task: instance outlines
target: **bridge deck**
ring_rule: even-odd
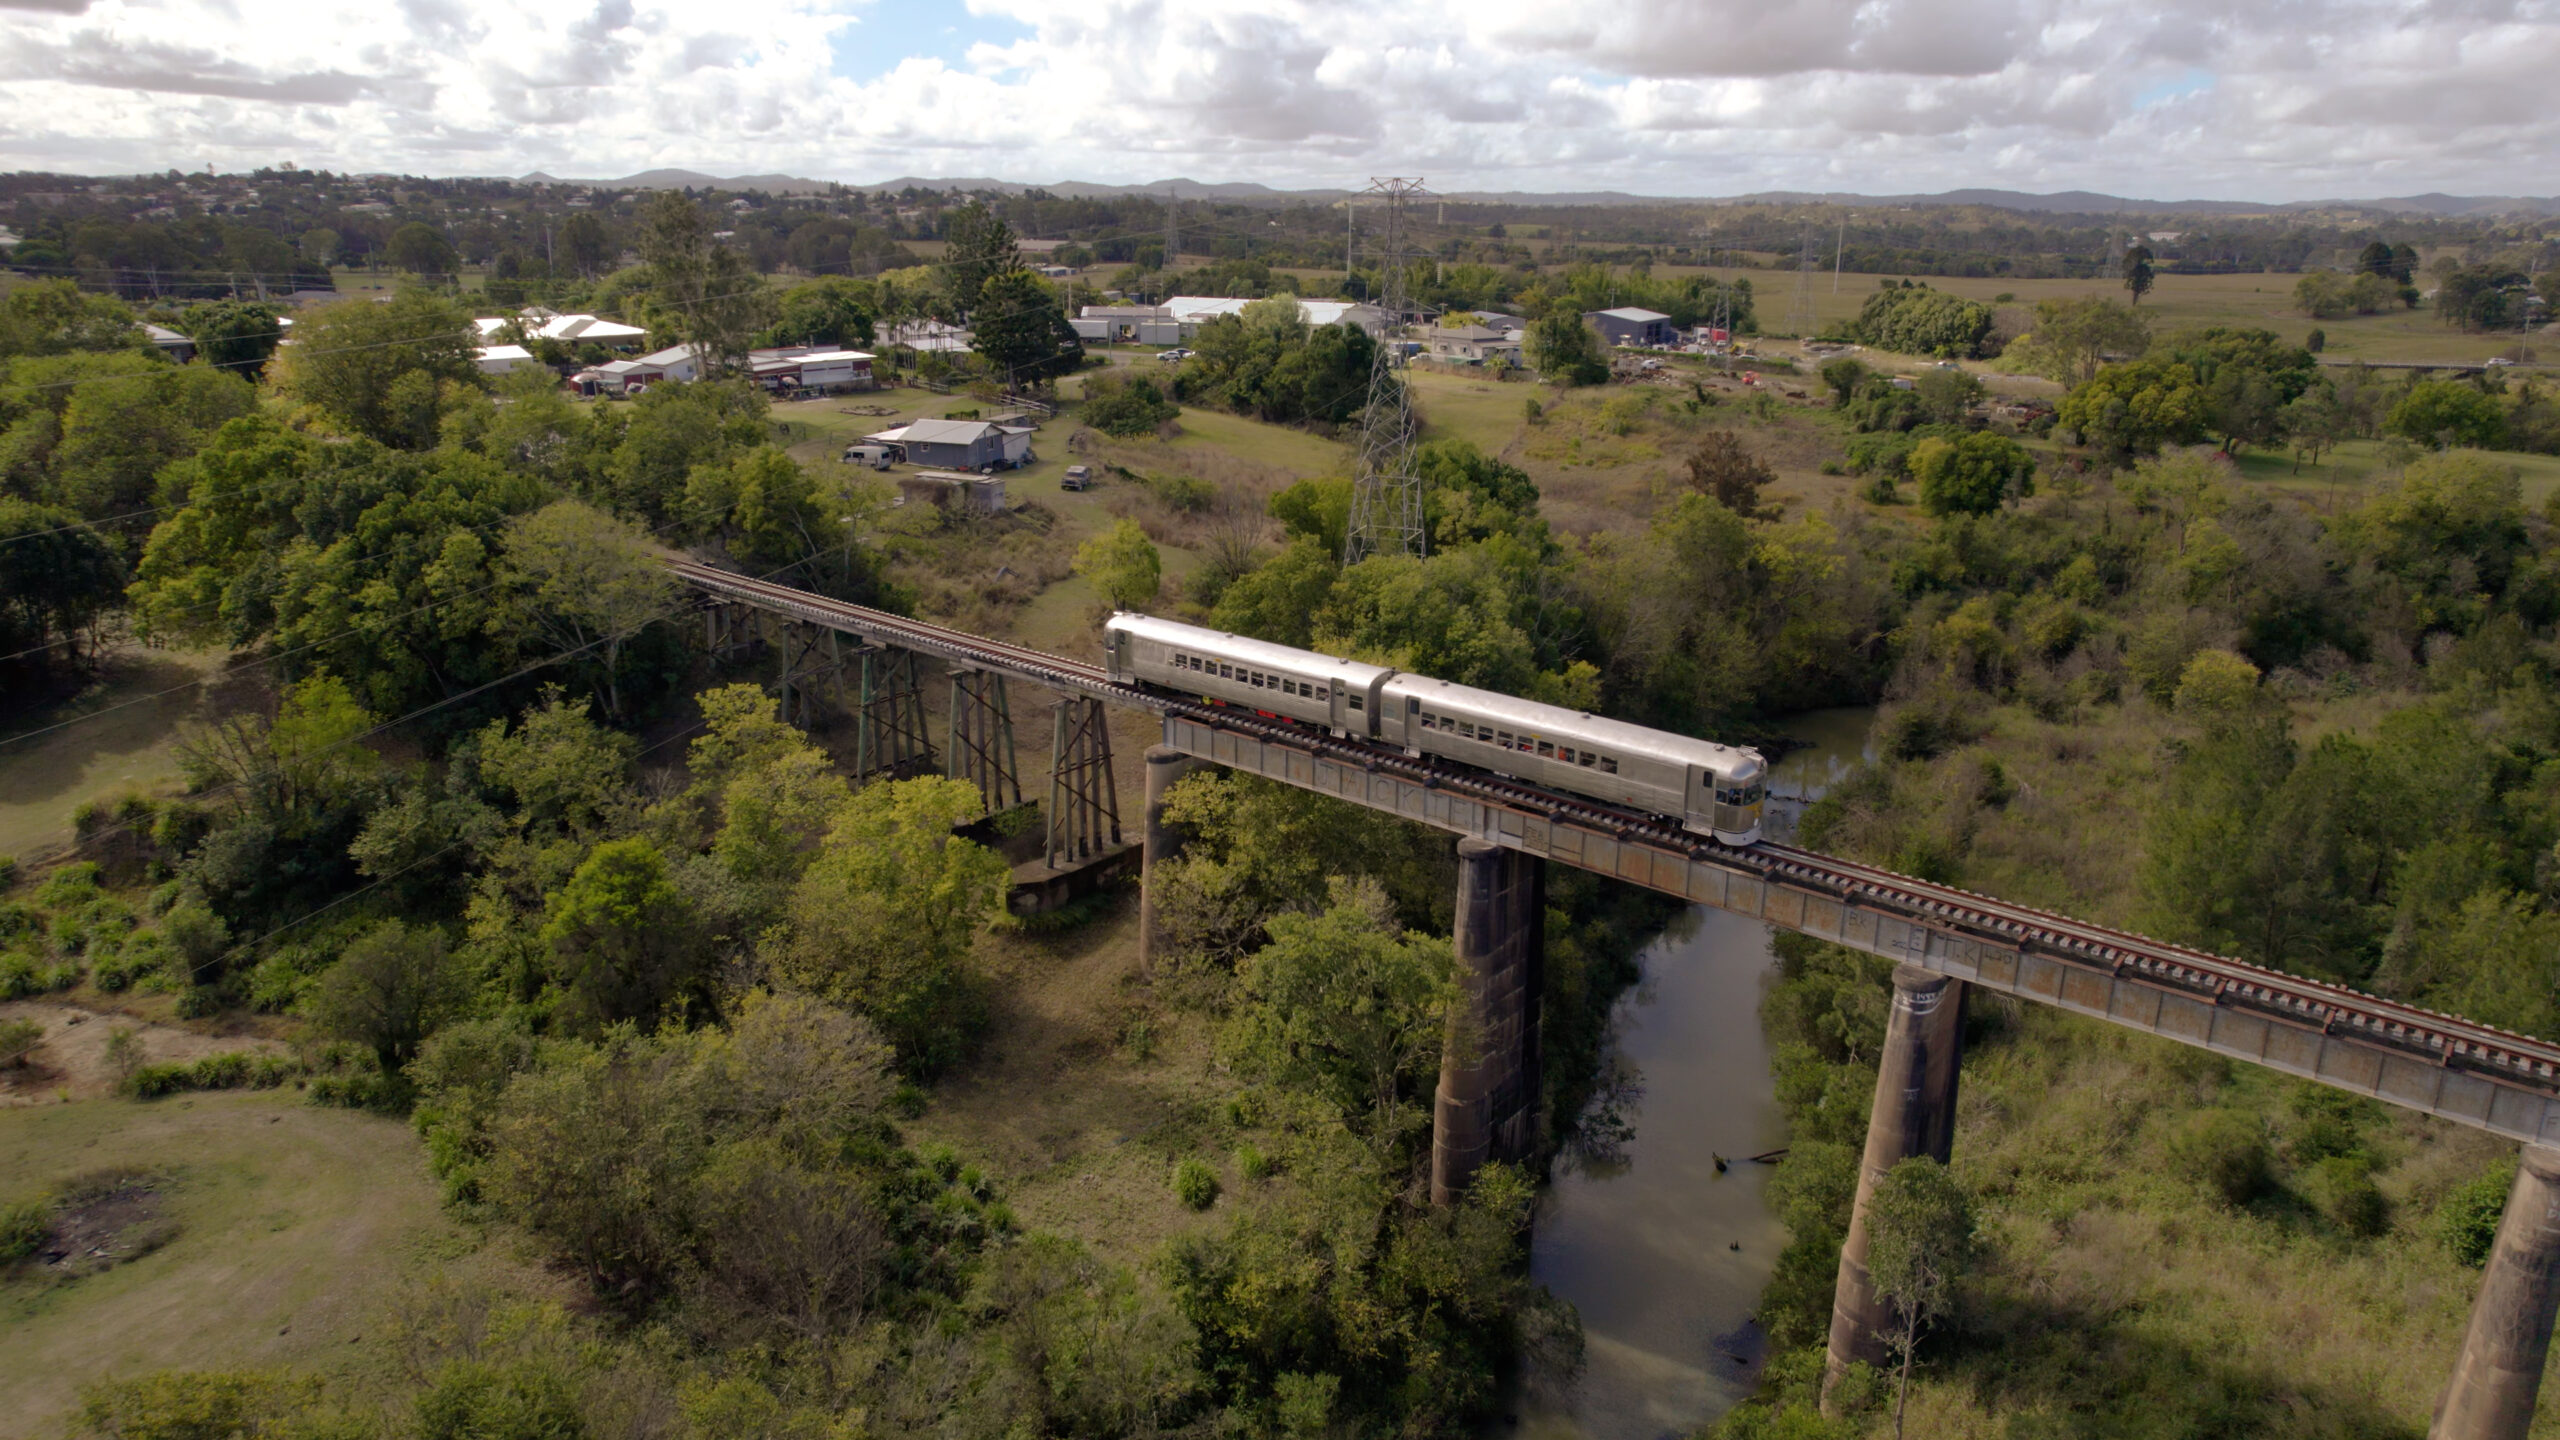
[[[2560,1144],[2560,1047],[2462,1019],[1787,846],[1730,847],[1679,831],[1658,818],[1406,756],[1398,749],[1336,739],[1288,723],[1113,682],[1099,667],[692,564],[675,563],[676,574],[708,594],[872,640],[1163,715],[1166,743],[1196,757],[1740,914],[1915,966],[2527,1142]]]

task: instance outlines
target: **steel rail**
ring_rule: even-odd
[[[1227,728],[1376,771],[1381,769],[1553,822],[1562,821],[1854,904],[1861,904],[2087,967],[2282,1017],[2288,1021],[2504,1078],[2547,1093],[2560,1093],[2560,1046],[2470,1020],[1804,849],[1768,841],[1740,848],[1690,833],[1655,816],[1405,754],[1400,748],[1343,739],[1237,707],[1199,702],[1113,681],[1100,666],[677,560],[668,568],[705,592],[971,666],[997,668],[1043,685]]]

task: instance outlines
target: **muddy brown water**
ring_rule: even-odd
[[[1598,1155],[1576,1151],[1561,1162],[1535,1216],[1531,1276],[1579,1309],[1586,1335],[1585,1370],[1570,1386],[1534,1378],[1517,1397],[1516,1420],[1496,1425],[1495,1434],[1525,1440],[1646,1440],[1690,1434],[1732,1408],[1755,1388],[1766,1345],[1752,1316],[1786,1237],[1765,1196],[1772,1168],[1745,1158],[1786,1145],[1758,1009],[1773,967],[1767,925],[1695,906],[1643,952],[1643,979],[1617,1003],[1608,1064],[1620,1080],[1609,1088],[1627,1138]],[[1804,744],[1772,768],[1768,834],[1788,840],[1798,812],[1856,766],[1873,713],[1863,708],[1809,713],[1781,727]]]

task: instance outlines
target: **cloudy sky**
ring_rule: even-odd
[[[1423,175],[1436,189],[1584,190],[1704,196],[1774,188],[1892,193],[1972,186],[2246,200],[2560,191],[2560,0],[1544,0],[1240,0],[1186,4],[969,0],[383,0],[339,6],[264,0],[0,0],[0,167],[104,173],[274,164],[419,173],[614,176],[656,166],[874,181],[905,175],[1139,182],[1175,176],[1299,186],[1353,186],[1376,174]]]

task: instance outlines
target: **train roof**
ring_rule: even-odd
[[[1543,737],[1576,736],[1627,754],[1643,754],[1682,765],[1695,764],[1723,773],[1740,773],[1747,776],[1763,762],[1757,752],[1407,672],[1398,675],[1388,688],[1387,694],[1409,694],[1463,709],[1473,715],[1503,721]]]
[[[1305,671],[1311,658],[1326,662],[1328,672],[1346,681],[1364,686],[1376,678],[1396,674],[1391,668],[1309,651],[1134,612],[1117,612],[1109,620],[1108,627],[1162,643],[1186,646],[1230,660],[1292,671]]]

